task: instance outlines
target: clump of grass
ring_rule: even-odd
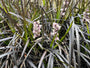
[[[1,0],[0,3],[0,68],[43,68],[89,68],[90,66],[90,23],[90,8],[89,10],[90,5],[90,1],[88,0],[6,0]],[[53,24],[55,24],[57,25],[53,27]],[[37,21],[39,21],[39,25],[37,22]],[[35,24],[36,21],[37,24]],[[37,28],[34,27],[36,26]]]

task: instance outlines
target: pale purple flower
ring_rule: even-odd
[[[87,15],[90,15],[90,13],[87,13]]]
[[[58,36],[57,38],[58,34],[59,29],[60,31],[61,26],[57,23],[54,22],[52,28],[53,26],[53,30],[50,34],[51,36],[55,36],[56,34],[56,36],[55,40],[59,40]]]
[[[83,12],[84,16],[86,13],[87,12]]]
[[[68,5],[69,3],[67,0],[66,4]]]
[[[65,16],[66,11],[68,8],[70,2],[68,0],[64,0],[66,1],[63,1],[63,4],[61,10],[61,14],[60,12],[61,17]]]
[[[64,16],[65,14],[65,12],[61,12],[61,15]]]
[[[59,24],[54,22],[53,25],[53,29],[55,30],[59,30],[61,26]]]
[[[56,36],[55,40],[59,40],[58,36],[57,38]]]
[[[68,8],[65,8],[65,12],[67,9]]]
[[[39,21],[37,21],[33,23],[33,34],[34,34],[33,38],[35,38],[39,36],[40,36],[41,29],[42,25],[41,26]]]
[[[64,1],[63,4],[64,5],[68,5],[70,3],[68,1]]]
[[[88,20],[90,21],[90,13],[89,13],[90,10],[89,9],[88,7],[83,13],[83,20],[85,22]],[[85,18],[87,18],[85,19]],[[86,19],[88,19],[86,20]]]
[[[63,4],[64,5],[67,3],[64,1]]]
[[[64,10],[63,8],[59,10],[61,10],[62,13]]]

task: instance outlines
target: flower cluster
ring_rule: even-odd
[[[51,36],[57,35],[56,36],[55,40],[59,40],[58,36],[57,38],[58,34],[59,29],[60,31],[61,26],[59,26],[59,24],[54,22],[53,25],[53,32],[51,32]]]
[[[87,18],[90,22],[90,12],[89,14],[90,11],[88,7],[85,11],[84,13],[83,11],[83,19],[85,22]],[[85,18],[86,18],[86,19],[85,20]]]
[[[40,36],[41,29],[42,25],[40,25],[40,21],[37,21],[33,23],[33,34],[34,34],[33,38],[35,38],[39,36]]]
[[[40,35],[42,24],[41,26],[39,21],[37,21],[33,23],[33,34],[34,34],[33,38],[39,37]],[[51,36],[55,36],[56,34],[56,36],[55,40],[59,40],[58,35],[58,31],[60,30],[61,26],[59,26],[59,24],[54,22],[52,26],[53,27],[53,31],[51,32],[50,33]]]
[[[64,16],[67,9],[69,5],[69,1],[67,0],[65,0],[63,3],[63,5],[61,9],[61,16]]]

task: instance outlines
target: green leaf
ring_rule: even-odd
[[[54,49],[58,46],[57,43],[54,47]]]
[[[45,6],[45,0],[43,0],[43,6]]]
[[[72,27],[73,21],[72,22],[69,27],[65,34],[64,35],[60,40],[61,43],[65,37],[68,33],[71,27]]]
[[[31,22],[28,28],[29,33],[28,31],[30,39],[33,40],[33,36],[32,27],[33,26]]]
[[[60,10],[58,10],[56,15],[56,19],[59,19],[60,17]],[[58,22],[59,22],[59,21],[58,20]]]
[[[51,42],[50,46],[51,48],[53,44],[56,37],[56,34],[53,38],[52,42]]]
[[[89,29],[89,27],[86,21],[87,33],[90,34]],[[87,37],[90,39],[90,36]]]
[[[7,23],[13,34],[14,32],[15,34],[15,29],[13,24]]]

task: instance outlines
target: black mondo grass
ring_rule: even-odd
[[[0,68],[90,68],[90,0],[0,0]]]

